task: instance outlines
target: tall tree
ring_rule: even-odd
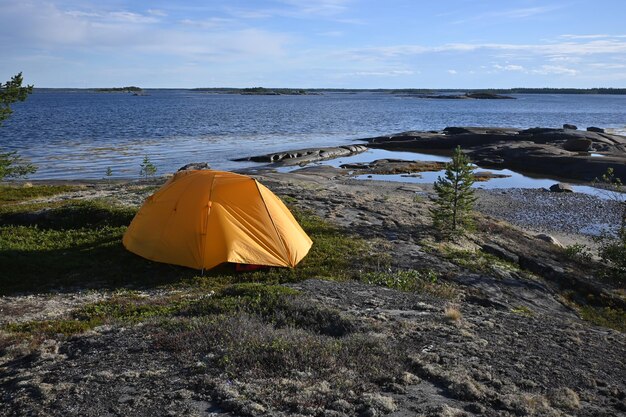
[[[23,80],[22,73],[20,72],[4,84],[0,83],[0,127],[3,121],[9,117],[12,112],[10,105],[15,102],[20,101],[24,101],[28,95],[32,93],[33,87],[32,85],[22,86]]]
[[[435,202],[435,207],[431,209],[434,226],[446,234],[457,234],[469,228],[473,225],[472,214],[473,205],[477,198],[474,195],[474,191],[471,187],[475,181],[470,160],[462,151],[460,147],[456,147],[451,162],[446,165],[444,177],[440,176],[434,184],[434,188],[437,194],[437,199]]]
[[[24,101],[28,95],[32,93],[33,85],[22,86],[23,78],[21,72],[11,78],[11,80],[5,83],[0,83],[0,124],[10,116],[12,112],[10,105],[18,101]],[[29,163],[23,161],[17,152],[14,151],[10,152],[0,152],[0,180],[9,177],[18,178],[36,172],[37,167]]]

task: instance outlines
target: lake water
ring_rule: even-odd
[[[33,179],[103,178],[108,166],[112,169],[114,177],[138,177],[141,160],[146,154],[157,167],[159,174],[170,172],[189,162],[207,161],[216,169],[229,170],[251,166],[256,164],[232,162],[233,158],[290,149],[347,144],[356,139],[413,130],[440,130],[447,126],[559,127],[564,123],[573,123],[582,128],[595,126],[626,130],[626,96],[584,95],[516,95],[517,100],[440,100],[399,97],[384,93],[331,93],[307,96],[251,96],[212,94],[185,90],[147,90],[147,96],[135,96],[125,93],[100,93],[85,91],[36,90],[25,102],[14,104],[15,113],[0,128],[0,144],[3,149],[17,150],[40,168]]]

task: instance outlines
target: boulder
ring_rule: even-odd
[[[550,189],[551,192],[574,192],[574,191],[569,184],[562,183],[558,183],[551,186]]]
[[[568,130],[576,130],[578,129],[577,126],[570,124],[563,124],[563,129]]]
[[[546,234],[538,234],[534,237],[540,240],[544,241],[558,247],[563,248],[564,248],[564,245],[555,238],[553,236]]]
[[[195,163],[190,163],[185,165],[178,169],[178,171],[195,170],[203,170],[210,169],[210,166],[205,162],[199,162]]]
[[[591,147],[592,143],[592,139],[580,138],[570,138],[564,143],[563,148],[566,150],[574,152],[588,152]]]
[[[452,134],[452,135],[468,133],[472,133],[473,132],[469,129],[465,127],[458,127],[451,126],[444,128],[443,131],[446,134]]]
[[[479,172],[475,172],[474,174],[474,178],[476,182],[484,182],[488,181],[492,179],[503,178],[508,178],[512,175],[495,173],[490,171],[481,171]]]
[[[587,127],[587,129],[586,130],[590,132],[601,133],[605,133],[605,130],[602,128],[595,127],[591,126],[593,127]]]

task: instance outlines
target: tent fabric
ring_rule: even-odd
[[[243,175],[227,172],[210,170],[180,171],[148,198],[132,221],[123,238],[123,244],[130,251],[150,260],[201,269],[209,269],[225,262],[273,266],[293,267],[305,257],[313,243],[302,229],[286,206],[271,191],[254,179]]]

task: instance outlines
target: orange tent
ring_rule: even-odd
[[[130,251],[150,260],[201,269],[209,269],[225,262],[274,266],[294,267],[309,251],[312,241],[302,229],[282,201],[263,185],[250,177],[233,173],[209,170],[180,171],[145,202],[131,223],[123,238],[123,244]]]

